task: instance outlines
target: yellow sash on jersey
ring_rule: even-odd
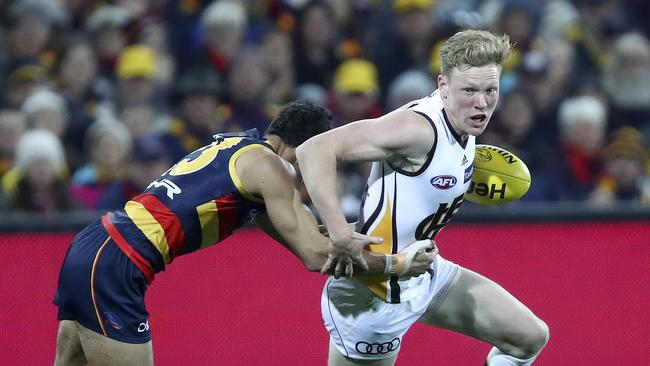
[[[383,214],[380,220],[374,229],[366,235],[381,237],[384,239],[381,244],[367,245],[365,249],[376,253],[391,254],[393,245],[393,220],[390,200],[387,196],[387,204]],[[390,277],[386,275],[365,275],[355,277],[372,291],[385,301],[388,297],[387,285]]]

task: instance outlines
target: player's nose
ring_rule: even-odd
[[[487,101],[485,95],[482,93],[476,93],[475,99],[474,100],[474,104],[476,108],[481,110],[487,107]]]

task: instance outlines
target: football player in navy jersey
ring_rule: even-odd
[[[287,104],[272,122],[263,136],[259,136],[256,130],[215,135],[213,142],[187,155],[146,188],[142,193],[126,203],[123,209],[110,212],[85,228],[73,239],[62,266],[54,302],[59,307],[58,316],[59,324],[55,365],[91,364],[96,365],[153,365],[153,356],[147,309],[144,302],[145,291],[159,273],[177,257],[218,243],[251,220],[303,261],[308,270],[318,271],[327,259],[328,238],[320,233],[315,218],[302,201],[295,167],[295,148],[310,137],[329,129],[331,116],[325,108],[305,101]],[[420,242],[418,250],[389,255],[366,252],[367,267],[359,268],[360,273],[379,274],[396,269],[408,275],[424,274],[437,252],[426,253],[422,250],[431,246],[431,241]],[[380,243],[380,238],[355,234],[355,240],[361,245]]]

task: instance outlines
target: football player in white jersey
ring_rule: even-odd
[[[322,271],[334,269],[336,274],[326,282],[321,301],[323,318],[330,335],[329,365],[392,365],[397,357],[403,336],[415,321],[455,331],[493,344],[485,363],[491,366],[514,365],[530,365],[549,340],[548,326],[522,303],[496,283],[481,275],[437,256],[429,272],[415,278],[400,277],[399,265],[388,261],[386,271],[392,275],[351,278],[353,264],[364,266],[359,247],[354,246],[352,229],[347,223],[336,194],[337,161],[374,162],[361,206],[357,232],[384,237],[384,242],[368,249],[388,253],[400,252],[416,239],[432,239],[458,210],[472,175],[475,137],[484,131],[497,104],[501,66],[512,53],[508,36],[498,37],[486,31],[466,30],[453,35],[441,49],[442,70],[437,79],[439,88],[428,96],[410,103],[379,118],[357,121],[313,137],[298,148],[297,157],[309,194],[327,229],[331,240],[329,258]]]

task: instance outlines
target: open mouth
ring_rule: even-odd
[[[478,114],[470,117],[470,119],[476,123],[477,124],[481,124],[485,122],[487,118],[487,115],[485,114]]]

